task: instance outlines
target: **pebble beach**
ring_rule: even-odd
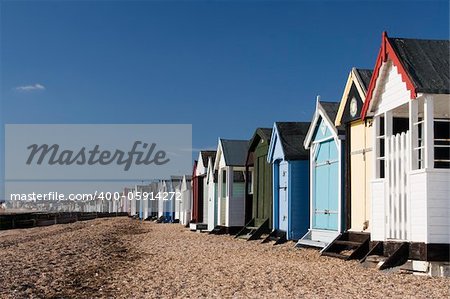
[[[320,256],[318,251],[313,249],[295,249],[292,242],[275,246],[254,241],[238,240],[226,235],[219,236],[193,232],[178,224],[160,224],[135,220],[126,217],[108,218],[45,227],[0,231],[0,298],[223,298],[366,298],[448,298],[450,294],[450,280],[446,278],[434,278],[409,274],[387,273],[363,267],[356,261],[343,261],[338,259]]]

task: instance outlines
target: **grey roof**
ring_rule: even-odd
[[[170,182],[171,180],[172,184],[172,185],[174,188],[180,186],[182,182],[182,176],[171,176]]]
[[[446,94],[450,93],[450,83],[449,68],[450,70],[449,57],[450,53],[449,49],[449,40],[426,40],[416,39],[394,38],[389,38],[390,43],[413,82],[416,88],[416,92],[442,94]]]
[[[333,126],[336,118],[340,103],[338,102],[333,102],[319,101],[320,104],[325,111],[325,112],[333,124]],[[338,127],[337,128],[337,129],[339,133],[340,134],[344,133],[345,129],[342,125]]]
[[[213,158],[212,159],[212,163],[214,163],[216,154],[216,152],[215,150],[211,150],[205,151],[207,150],[201,150],[200,153],[202,160],[204,166],[206,167],[208,162],[209,157]]]
[[[361,80],[362,85],[363,85],[362,87],[367,91],[372,76],[373,70],[365,69],[357,69],[357,68],[355,69],[359,76]]]
[[[252,138],[249,142],[249,151],[253,151],[254,150],[261,139],[267,141],[267,144],[271,143],[270,142],[271,137],[272,133],[272,129],[270,128],[257,128]]]
[[[275,125],[279,134],[279,138],[283,148],[286,160],[295,160],[308,159],[309,155],[309,151],[304,149],[303,143],[308,131],[310,124],[309,122],[276,122]]]
[[[321,105],[332,122],[334,122],[335,119],[339,108],[339,103],[337,102],[332,102],[320,101],[320,105]]]
[[[245,166],[245,162],[248,149],[248,140],[235,140],[221,139],[223,153],[226,165],[231,166]]]
[[[270,140],[272,133],[272,128],[259,128],[256,130],[261,137],[267,140]]]

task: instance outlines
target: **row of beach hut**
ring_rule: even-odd
[[[257,128],[250,140],[218,139],[217,149],[200,151],[191,175],[176,177],[146,187],[155,190],[179,190],[183,196],[179,201],[160,203],[142,210],[141,218],[163,217],[165,221],[178,221],[196,231],[205,231],[215,234],[231,234],[240,239],[255,240],[277,244],[291,240],[299,247],[317,247],[325,255],[346,259],[357,259],[375,264],[381,269],[404,265],[415,271],[443,271],[449,265],[450,223],[450,116],[449,40],[394,39],[383,33],[379,53],[373,70],[353,68],[349,73],[340,102],[328,102],[317,99],[311,122],[275,122],[272,128]]]

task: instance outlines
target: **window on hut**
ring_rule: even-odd
[[[376,164],[377,162],[376,169],[376,178],[385,178],[385,132],[384,117],[380,116],[379,116],[377,117],[376,118],[376,127],[377,125],[376,132]]]
[[[222,172],[222,182],[221,195],[222,197],[226,197],[227,195],[227,176],[226,178],[227,173],[226,170],[221,170]]]
[[[450,168],[450,119],[435,119],[434,124],[434,168]]]
[[[247,180],[247,186],[249,194],[253,194],[253,171],[248,171]]]

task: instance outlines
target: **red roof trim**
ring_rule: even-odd
[[[398,71],[406,85],[410,93],[411,100],[417,97],[416,89],[413,82],[409,76],[407,72],[399,58],[390,43],[386,32],[383,32],[382,37],[382,42],[381,46],[376,62],[371,80],[368,89],[365,102],[362,109],[361,116],[363,121],[367,115],[367,114],[379,74],[379,71],[383,62],[386,62],[388,57],[392,60],[394,65],[397,66]]]
[[[197,160],[194,160],[193,169],[192,178],[197,177],[196,175],[196,171],[198,162]]]
[[[379,71],[382,63],[383,57],[386,55],[383,55],[383,47],[382,47],[379,52],[374,69],[374,71],[371,79],[369,85],[366,96],[366,99],[363,106],[361,113],[361,119],[364,120],[367,114],[367,113],[374,89],[377,80],[379,75]]]

